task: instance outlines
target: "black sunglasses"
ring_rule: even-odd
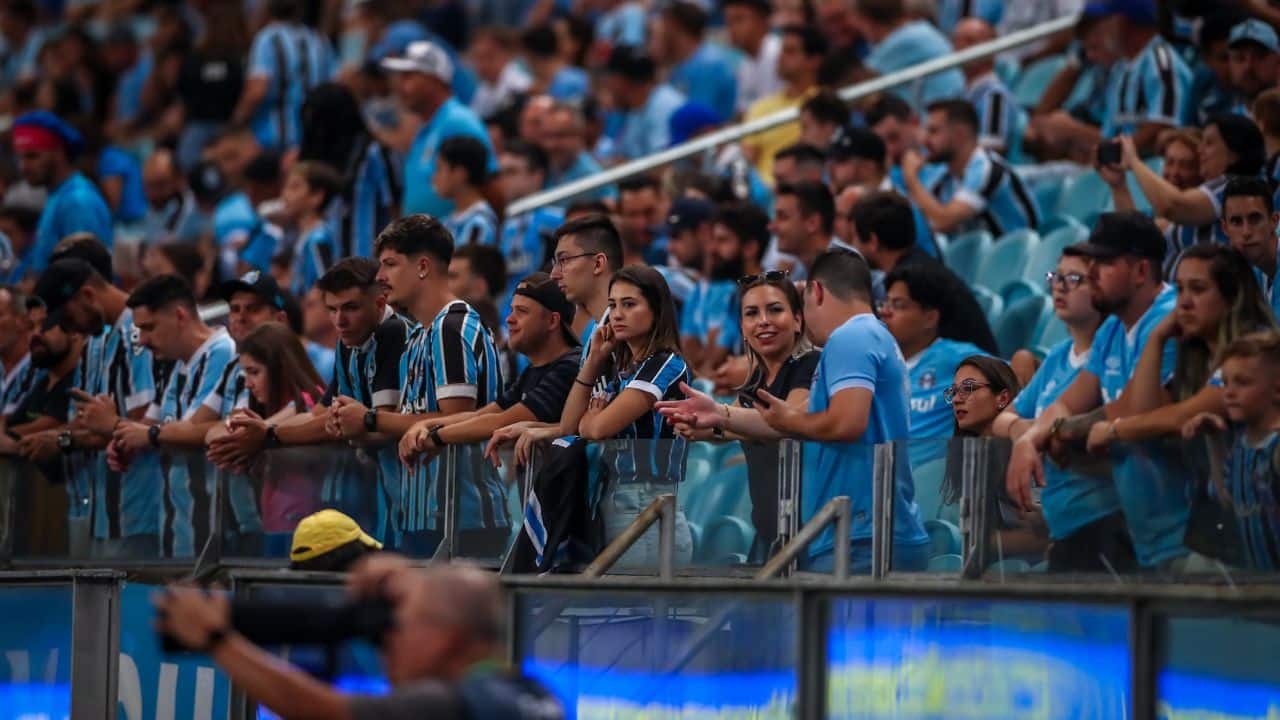
[[[760,274],[750,275],[741,277],[737,280],[737,284],[741,287],[746,287],[761,283],[777,283],[785,281],[789,279],[789,272],[780,270],[771,270]]]

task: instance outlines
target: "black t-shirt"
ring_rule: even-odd
[[[519,404],[524,404],[539,422],[557,422],[563,412],[564,405],[571,390],[579,368],[580,349],[574,348],[552,362],[542,366],[530,366],[523,371],[515,382],[497,398],[496,402],[503,411]]]
[[[9,417],[6,424],[11,428],[32,422],[42,417],[50,417],[61,423],[67,423],[71,400],[69,392],[73,385],[72,381],[75,373],[68,373],[51,388],[46,381],[37,384]]]
[[[918,265],[929,265],[949,277],[945,290],[945,299],[941,305],[947,309],[938,333],[941,337],[974,344],[985,352],[995,355],[999,354],[997,343],[983,311],[965,281],[936,259],[930,256],[917,246],[913,246],[912,250],[901,257],[894,268]]]
[[[184,59],[179,71],[176,90],[185,108],[188,121],[221,123],[229,120],[240,95],[244,79],[243,61],[239,58],[228,57],[206,56],[196,52]]]
[[[762,442],[743,440],[741,444],[746,461],[752,505],[752,521],[757,533],[756,545],[767,549],[777,536],[778,463],[778,446],[776,442]],[[784,399],[795,389],[809,389],[821,354],[818,350],[812,350],[797,357],[788,358],[772,382],[763,388],[773,396]],[[755,392],[759,387],[747,387],[743,392],[742,405],[754,406]]]

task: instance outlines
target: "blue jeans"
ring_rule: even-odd
[[[917,545],[906,545],[894,543],[891,567],[892,572],[922,572],[927,569],[932,546],[928,543]],[[856,575],[867,575],[871,573],[872,557],[872,544],[870,540],[851,541],[850,556],[851,565],[850,573]],[[834,568],[834,551],[826,551],[810,558],[802,564],[802,569],[811,572],[832,572]]]

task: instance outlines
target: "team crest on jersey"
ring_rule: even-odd
[[[1119,370],[1121,365],[1121,359],[1115,356],[1106,358],[1106,365],[1108,369],[1113,370]]]
[[[936,373],[932,370],[927,370],[921,377],[919,383],[921,388],[926,390],[934,388],[936,384]]]

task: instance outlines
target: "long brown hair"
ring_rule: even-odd
[[[268,414],[273,414],[299,399],[305,393],[315,393],[323,384],[319,375],[307,355],[301,340],[287,325],[277,322],[267,322],[253,330],[238,346],[240,354],[250,356],[266,368],[270,392],[270,402],[268,407],[262,408]],[[251,398],[251,406],[257,401]]]
[[[800,322],[791,355],[795,357],[813,348],[806,339],[803,309],[803,299],[794,282],[788,277],[773,279],[763,274],[744,284],[740,283],[738,295],[739,301],[739,332],[748,359],[749,369],[747,382],[738,391],[751,390],[763,387],[767,380],[767,370],[764,359],[748,342],[743,327],[742,312],[743,302],[748,292],[761,287],[772,287],[781,291],[792,314],[799,316]]]
[[[1009,364],[998,358],[982,355],[973,355],[965,358],[957,367],[957,371],[964,367],[972,367],[980,373],[989,385],[989,389],[993,395],[997,395],[1008,390],[1011,403],[1021,390],[1021,384]],[[956,425],[954,435],[959,436],[976,436],[970,431],[963,431]]]
[[[677,315],[673,297],[665,278],[658,272],[649,266],[631,265],[618,270],[610,280],[609,291],[619,280],[639,288],[653,315],[653,323],[644,347],[644,356],[637,358],[633,357],[628,343],[617,343],[612,354],[612,372],[631,372],[633,364],[640,362],[658,352],[666,351],[678,354],[680,349]]]

